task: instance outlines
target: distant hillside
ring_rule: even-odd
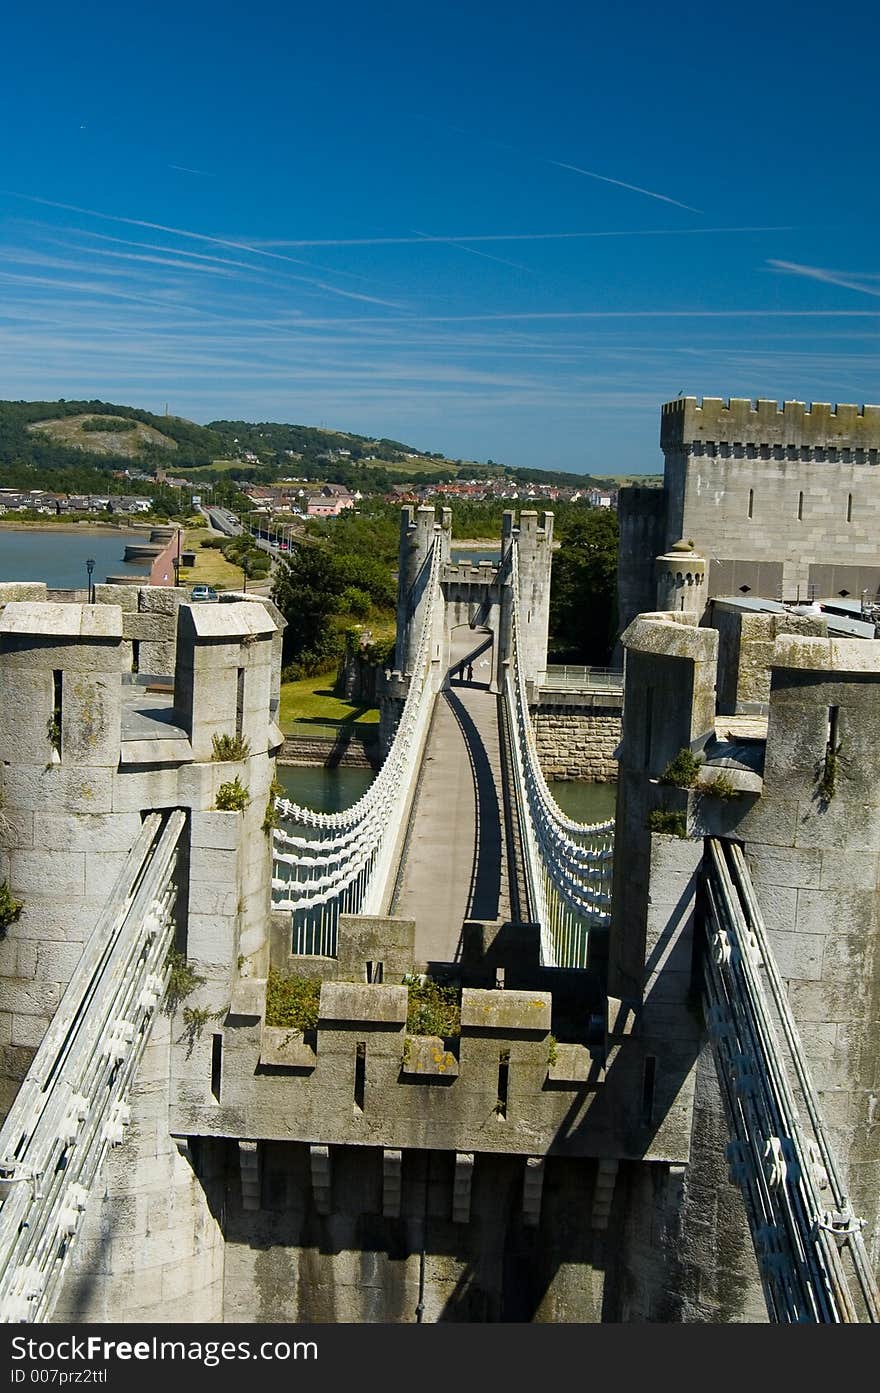
[[[222,442],[211,430],[178,417],[159,416],[136,408],[100,401],[61,401],[0,401],[0,464],[6,476],[26,470],[49,473],[92,466],[102,471],[128,466],[135,458],[149,472],[158,463],[167,464],[173,450],[175,465],[208,465],[223,452]],[[106,430],[98,429],[106,419]]]
[[[29,423],[26,428],[30,432],[43,434],[56,444],[73,447],[91,454],[122,456],[129,459],[140,459],[145,453],[145,447],[152,446],[174,451],[178,449],[177,441],[151,426],[130,417],[90,413]]]
[[[161,416],[136,408],[100,401],[0,401],[0,481],[16,486],[39,481],[61,487],[60,474],[80,474],[86,468],[104,473],[136,464],[147,472],[172,462],[175,474],[191,470],[194,477],[228,479],[230,475],[265,484],[284,477],[301,477],[336,482],[367,491],[385,492],[395,483],[432,484],[459,477],[507,476],[519,482],[537,482],[584,488],[606,482],[593,476],[532,468],[508,468],[495,461],[452,460],[395,440],[283,423],[217,420],[204,427],[177,416]]]

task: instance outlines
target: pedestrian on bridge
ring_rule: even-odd
[[[467,667],[467,682],[472,684],[474,672],[472,663],[469,663]]]

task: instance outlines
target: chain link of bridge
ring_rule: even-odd
[[[706,1018],[732,1140],[727,1148],[731,1178],[742,1190],[770,1317],[778,1323],[842,1323],[880,1320],[880,1301],[862,1234],[863,1222],[855,1216],[843,1185],[807,1067],[803,1050],[740,845],[708,838],[705,859],[707,949],[704,976]]]
[[[96,1185],[107,1149],[123,1142],[130,1115],[128,1097],[168,975],[167,958],[174,934],[175,870],[185,812],[149,815],[91,936],[0,1133],[0,1323],[31,1323],[49,1320],[68,1265],[77,1230]]]

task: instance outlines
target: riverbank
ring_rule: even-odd
[[[150,532],[155,526],[166,525],[155,522],[125,523],[92,521],[79,523],[66,521],[53,522],[51,518],[36,520],[15,520],[4,515],[0,519],[0,530],[14,532],[39,531],[62,534],[91,535],[100,535]]]

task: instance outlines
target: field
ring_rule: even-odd
[[[125,422],[131,426],[130,430],[93,431],[84,429],[84,423],[97,419],[94,415],[87,414],[34,422],[28,425],[28,432],[46,435],[56,444],[70,446],[97,454],[109,454],[134,458],[141,454],[144,445],[154,445],[173,451],[178,449],[177,442],[158,430],[142,422],[121,416],[105,416],[101,413],[101,418],[111,422]]]
[[[278,724],[286,735],[292,731],[294,722],[304,721],[334,725],[340,724],[351,725],[356,729],[377,724],[379,719],[378,707],[352,706],[349,702],[333,693],[334,674],[330,672],[319,676],[282,684]]]
[[[651,487],[660,487],[663,483],[663,474],[626,474],[620,475],[607,476],[606,483],[619,487],[623,487],[633,485]]]
[[[188,529],[184,536],[183,549],[196,551],[196,566],[191,568],[181,568],[180,579],[183,584],[207,584],[219,590],[240,590],[243,585],[243,574],[240,568],[229,563],[218,548],[205,548],[203,544],[208,537],[213,535],[204,528]]]

